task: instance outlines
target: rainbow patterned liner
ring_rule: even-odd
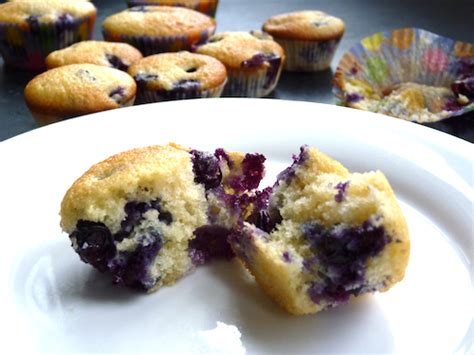
[[[195,45],[205,42],[209,37],[213,35],[215,31],[215,26],[211,29],[205,30],[200,33],[199,36],[188,36],[184,35],[172,36],[133,36],[111,33],[103,30],[103,36],[106,41],[129,43],[140,51],[144,56],[148,56],[154,54],[169,52],[176,52],[184,50],[191,51]]]
[[[474,44],[457,41],[418,28],[404,28],[374,34],[364,39],[344,54],[339,63],[333,81],[333,92],[342,105],[364,110],[386,114],[395,117],[420,123],[437,121],[462,114],[474,110]]]
[[[46,56],[53,51],[67,47],[77,42],[91,39],[96,16],[94,15],[63,23],[40,23],[36,25],[37,26],[0,23],[0,53],[4,60],[6,65],[13,67],[29,70],[42,70],[46,68],[45,61]]]
[[[141,104],[158,102],[176,100],[192,99],[201,98],[216,98],[220,97],[222,93],[225,86],[226,82],[222,83],[222,84],[215,88],[203,90],[197,88],[188,90],[188,89],[166,91],[168,90],[152,90],[148,89],[144,86],[138,85],[137,88],[137,92],[136,103]]]
[[[127,6],[129,7],[149,5],[156,6],[177,6],[184,7],[200,12],[209,16],[214,17],[216,13],[219,0],[203,0],[197,1],[192,4],[186,3],[186,1],[178,0],[127,0]]]

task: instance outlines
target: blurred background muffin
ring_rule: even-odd
[[[110,16],[105,19],[102,25],[104,38],[108,41],[121,42],[125,42],[130,44],[137,48],[145,55],[167,52],[176,52],[182,50],[190,50],[194,44],[204,41],[215,32],[216,25],[215,20],[203,14],[196,11],[181,7],[159,6],[141,6],[131,8]]]
[[[0,5],[0,52],[7,66],[33,70],[40,70],[45,68],[45,57],[52,51],[67,47],[71,44],[91,38],[96,15],[96,9],[92,3],[78,0],[50,0],[38,1],[27,0],[15,2],[8,2]]]
[[[25,88],[24,95],[27,106],[35,119],[40,125],[44,125],[72,117],[133,105],[136,93],[136,82],[126,73],[116,69],[90,64],[71,64],[46,71],[32,79]]]
[[[71,46],[60,50],[55,51],[49,54],[46,59],[46,64],[49,69],[65,65],[72,64],[87,63],[111,67],[126,71],[130,65],[140,60],[143,56],[137,49],[130,45],[125,43],[120,43],[100,41],[82,41]]]
[[[135,80],[138,86],[137,99],[137,103],[146,103],[182,99],[216,97],[220,96],[225,85],[227,76],[225,66],[216,59],[209,56],[182,51],[175,53],[164,53],[150,56],[143,59],[130,67],[128,72]]]
[[[227,32],[214,35],[205,43],[196,47],[195,52],[215,57],[226,66],[228,77],[228,81],[223,92],[223,96],[251,97],[261,97],[266,96],[273,91],[278,82],[285,59],[285,53],[281,46],[268,36],[263,36],[246,32]]]
[[[179,6],[189,8],[213,17],[215,16],[219,0],[126,0],[129,7],[139,6],[144,5],[167,6]]]
[[[308,10],[289,13],[273,16],[264,23],[262,29],[273,36],[274,40],[278,42],[285,50],[287,56],[287,60],[285,66],[285,70],[292,71],[316,71],[328,69],[341,38],[344,34],[345,26],[342,20],[320,11],[312,11]]]

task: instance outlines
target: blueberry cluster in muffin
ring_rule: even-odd
[[[212,153],[170,144],[137,149],[119,154],[95,165],[74,183],[64,197],[61,208],[61,227],[68,233],[73,247],[83,261],[103,272],[110,273],[115,283],[151,291],[175,282],[197,266],[216,258],[231,258],[235,255],[251,273],[265,292],[289,312],[295,314],[313,313],[342,304],[361,294],[387,290],[403,278],[409,255],[410,243],[405,219],[388,182],[382,172],[350,173],[338,162],[313,148],[303,146],[291,166],[280,173],[274,186],[257,190],[265,172],[265,157],[259,153],[247,154],[219,149]]]

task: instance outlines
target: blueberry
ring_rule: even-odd
[[[347,93],[345,96],[345,101],[348,103],[353,103],[361,101],[363,98],[363,96],[357,93]]]
[[[113,68],[117,68],[117,69],[125,71],[128,69],[128,65],[123,62],[121,58],[115,55],[111,54],[106,54],[107,61],[108,61]]]
[[[173,91],[187,91],[200,90],[201,86],[201,82],[199,80],[191,79],[183,79],[178,81],[173,84]]]
[[[291,263],[292,259],[290,253],[288,251],[284,251],[286,252],[283,252],[282,256],[283,260],[287,263]]]
[[[122,253],[121,262],[116,264],[112,271],[114,274],[114,282],[118,284],[122,284],[130,287],[147,290],[153,287],[158,280],[152,278],[149,272],[150,267],[161,249],[163,244],[161,236],[158,232],[154,231],[143,237],[140,243],[134,251]]]
[[[472,76],[459,80],[456,80],[451,86],[452,91],[457,95],[463,95],[470,99],[474,99],[474,64],[472,69],[473,71]]]
[[[109,93],[109,97],[115,101],[120,104],[123,100],[125,96],[125,88],[120,86],[113,90]]]
[[[156,74],[142,73],[138,73],[138,74],[134,76],[134,80],[138,83],[137,84],[141,86],[146,85],[146,83],[150,81],[154,81],[159,79],[159,76]]]
[[[222,161],[226,161],[227,165],[228,165],[229,169],[232,169],[234,165],[234,163],[227,153],[226,153],[224,149],[220,148],[219,148],[215,150],[214,155],[218,160]]]
[[[308,243],[315,256],[303,262],[305,270],[315,273],[319,276],[320,280],[313,282],[308,291],[309,296],[314,302],[319,304],[323,300],[331,305],[346,302],[351,295],[359,295],[365,284],[364,275],[366,262],[369,257],[373,257],[379,254],[391,240],[383,226],[375,226],[371,221],[367,220],[359,227],[349,227],[337,226],[329,228],[316,223],[305,224],[302,229],[303,236]]]
[[[237,192],[243,192],[257,188],[265,173],[264,163],[266,159],[263,155],[259,154],[246,154],[246,155],[242,163],[242,175],[234,177],[229,183],[232,188]]]
[[[103,223],[79,220],[74,231],[71,233],[70,238],[75,239],[77,246],[77,252],[83,261],[90,264],[99,270],[103,272],[108,270],[108,263],[116,254],[116,248],[114,244],[112,235],[110,231]]]
[[[216,225],[206,225],[196,229],[194,232],[195,238],[189,242],[189,255],[195,265],[201,265],[216,258],[224,258],[228,259],[232,258],[234,254],[228,242],[228,238],[232,231],[230,229]]]
[[[39,27],[39,21],[40,15],[32,15],[27,18],[26,17],[26,21],[30,26],[32,30],[37,30]]]
[[[192,150],[190,153],[192,156],[193,171],[195,176],[194,181],[199,184],[203,184],[206,190],[217,187],[219,186],[222,180],[222,173],[219,166],[219,160],[213,155],[209,153],[195,150]]]
[[[122,239],[130,234],[133,230],[136,225],[138,225],[143,218],[143,214],[152,209],[157,210],[159,214],[158,217],[159,220],[167,224],[171,224],[173,220],[171,213],[163,210],[159,199],[148,202],[143,202],[131,201],[126,204],[124,208],[124,211],[126,215],[125,219],[121,223],[121,231],[114,236],[117,241],[117,236]]]

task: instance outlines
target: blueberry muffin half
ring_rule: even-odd
[[[0,53],[8,66],[31,70],[40,70],[45,68],[45,58],[52,51],[67,47],[74,43],[91,38],[96,16],[96,9],[92,3],[84,1],[63,1],[55,0],[33,1],[8,2],[0,5]]]
[[[303,147],[300,154],[296,157],[293,165],[280,174],[273,190],[268,189],[247,219],[241,232],[233,235],[230,239],[234,251],[254,276],[264,291],[289,312],[295,314],[315,313],[344,303],[353,297],[377,291],[385,291],[403,279],[409,256],[410,244],[406,222],[389,183],[381,172],[351,173],[338,162],[313,148]]]
[[[104,38],[108,41],[129,43],[140,50],[146,56],[166,52],[175,52],[183,50],[190,50],[194,44],[205,41],[208,37],[214,33],[216,26],[215,20],[206,15],[193,10],[181,7],[161,6],[137,6],[107,17],[102,24]]]
[[[196,98],[219,97],[221,94],[227,79],[226,69],[224,65],[215,58],[203,55],[182,51],[175,53],[164,53],[150,56],[143,59],[129,68],[128,72],[136,81],[138,86],[137,103],[146,103],[171,100]]]
[[[133,105],[136,93],[136,82],[126,73],[116,69],[90,64],[72,64],[49,70],[33,78],[27,85],[24,91],[24,95],[26,103],[33,116],[40,125],[43,125],[73,117]]]
[[[232,257],[233,253],[227,241],[228,235],[237,224],[243,211],[244,202],[253,195],[251,191],[257,187],[264,173],[263,156],[255,154],[230,153],[218,148],[213,154],[170,144],[165,146],[155,146],[131,150],[114,156],[93,166],[70,187],[61,203],[61,226],[69,236],[73,247],[83,261],[112,276],[114,283],[150,291],[156,290],[162,286],[172,284],[196,266],[218,257]]]
[[[213,35],[206,43],[196,46],[195,52],[207,55],[214,57],[220,61],[226,66],[228,76],[228,80],[222,96],[259,97],[265,96],[273,91],[278,82],[285,59],[285,54],[283,49],[269,36],[264,36],[259,33],[235,32],[226,32]]]
[[[65,65],[85,63],[100,65],[114,68],[126,71],[130,65],[143,58],[142,54],[137,49],[130,45],[125,43],[119,43],[100,41],[94,41],[83,41],[66,48],[52,52],[46,58],[46,64],[49,69]]]

